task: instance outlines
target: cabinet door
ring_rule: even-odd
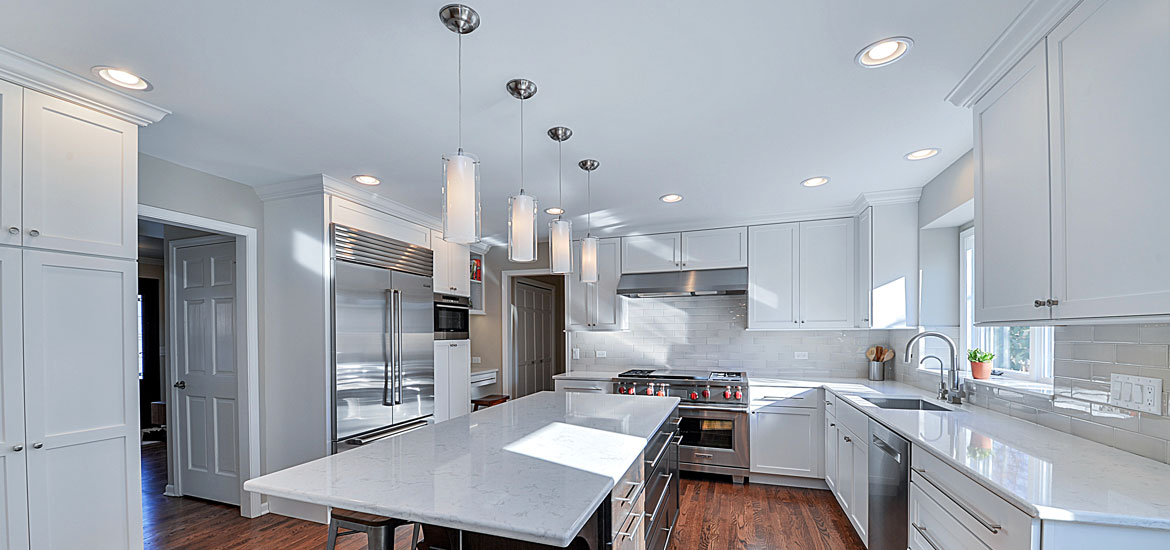
[[[859,536],[863,542],[868,542],[868,520],[869,516],[868,501],[869,492],[868,481],[868,443],[859,436],[851,442],[853,457],[852,461],[853,471],[852,479],[853,485],[853,501],[850,511],[851,521],[856,528]]]
[[[610,331],[624,330],[627,326],[626,298],[617,294],[617,289],[622,270],[621,238],[600,239],[598,250],[598,282],[592,284],[593,298],[592,305],[593,309],[593,330]],[[569,274],[570,278],[577,274]]]
[[[461,340],[452,344],[449,349],[451,354],[447,361],[448,370],[451,374],[450,402],[451,400],[450,418],[462,416],[471,412],[471,340]]]
[[[635,273],[676,271],[681,269],[681,237],[680,233],[662,234],[627,237],[621,238],[621,255],[622,273]]]
[[[820,408],[805,408],[766,406],[752,413],[750,434],[751,472],[814,478],[821,478],[824,459],[822,455],[824,430],[823,413]]]
[[[793,223],[749,227],[749,238],[748,329],[787,329],[798,328],[797,291],[799,278],[798,257],[798,224]]]
[[[857,259],[857,279],[858,283],[856,299],[857,309],[855,316],[858,328],[867,328],[871,327],[873,279],[873,260],[872,256],[873,242],[872,207],[868,207],[857,217]]]
[[[433,257],[433,288],[436,293],[442,293],[449,294],[453,285],[449,277],[450,273],[448,268],[449,262],[449,251],[450,245],[442,240],[440,232],[432,231],[430,240]]]
[[[450,285],[450,293],[459,296],[470,297],[470,250],[468,245],[447,243],[447,278]]]
[[[434,346],[435,380],[435,403],[434,418],[436,422],[441,422],[450,418],[452,377],[451,368],[451,342],[443,341],[435,341]]]
[[[330,197],[331,221],[337,223],[408,243],[428,248],[432,247],[431,238],[432,232],[441,238],[441,232],[434,232],[423,226],[398,218],[386,213],[339,197]]]
[[[837,473],[838,469],[837,446],[837,427],[835,417],[826,414],[824,421],[824,438],[823,445],[825,457],[824,472],[825,481],[831,491],[835,494],[837,493]]]
[[[39,251],[25,251],[23,257],[24,341],[29,523],[32,547],[47,549],[98,548],[141,548],[143,543],[139,445],[136,284],[136,262]]]
[[[747,255],[747,227],[736,227],[710,230],[683,232],[681,236],[682,256],[682,268],[688,270],[697,270],[746,267],[748,262]]]
[[[23,89],[19,86],[0,80],[0,244],[20,245],[23,233],[22,210],[22,118],[23,114],[22,103]]]
[[[569,313],[568,330],[573,331],[583,331],[591,329],[593,321],[592,313],[594,309],[591,305],[593,301],[594,284],[580,282],[579,274],[571,273],[566,276],[566,289]],[[580,265],[581,241],[573,241],[572,246],[572,251],[576,265]],[[603,275],[599,265],[599,281]]]
[[[1050,298],[1049,149],[1048,108],[1045,47],[1043,41],[1027,55],[974,106],[975,203],[976,211],[974,318],[976,322],[1047,320],[1050,309],[1034,305]]]
[[[137,255],[137,126],[43,94],[25,90],[23,128],[23,217],[24,245],[33,247],[135,259]]]
[[[30,451],[25,436],[24,368],[22,346],[22,319],[21,252],[18,248],[0,248],[0,550],[29,549],[26,478],[26,458]],[[25,447],[17,452],[17,447]]]
[[[855,310],[853,298],[855,292],[854,265],[854,221],[851,217],[810,222],[800,222],[799,227],[799,312],[800,328],[839,328],[852,327]]]
[[[1170,110],[1165,103],[1170,94],[1170,3],[1165,0],[1085,0],[1048,36],[1048,81],[1052,144],[1052,232],[1053,298],[1059,301],[1052,311],[1054,318],[1072,318],[1170,314],[1170,253],[1166,252],[1164,237],[1170,234],[1170,218],[1162,210],[1170,200],[1170,188],[1165,181],[1170,169]]]
[[[854,479],[855,472],[853,448],[853,440],[848,431],[838,426],[836,440],[837,476],[836,495],[845,515],[852,518],[852,508],[855,500]]]

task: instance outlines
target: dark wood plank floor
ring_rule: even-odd
[[[863,545],[829,492],[748,484],[736,486],[721,477],[687,477],[681,479],[681,510],[671,550],[864,550]],[[147,550],[219,550],[240,549],[323,550],[326,538],[326,526],[270,514],[251,520],[241,517],[236,507],[190,498],[163,497],[166,481],[166,449],[162,443],[143,446],[143,499],[145,546]],[[340,539],[338,550],[358,550],[366,548],[364,537],[357,535]],[[405,550],[409,547],[410,529],[399,528],[395,548]]]

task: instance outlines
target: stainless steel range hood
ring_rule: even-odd
[[[622,275],[619,281],[617,293],[624,296],[636,298],[723,295],[746,295],[748,283],[747,268],[726,269],[629,274]]]

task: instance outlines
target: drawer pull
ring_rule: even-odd
[[[654,511],[650,519],[650,525],[654,525],[657,520],[659,514],[662,510],[662,506],[667,496],[670,492],[670,484],[673,474],[666,474],[666,479],[664,488],[655,507]]]
[[[646,515],[647,514],[633,514],[638,517],[632,523],[628,532],[618,532],[618,538],[631,538],[636,535]]]
[[[613,500],[621,502],[631,502],[635,499],[637,494],[640,492],[644,485],[644,482],[624,482],[627,484],[633,485],[633,489],[628,493],[626,497],[614,497]]]
[[[926,475],[926,470],[919,468],[912,468],[913,471],[919,474],[922,478],[935,487],[946,496],[960,508],[993,534],[998,534],[1003,527],[998,523],[986,519],[974,511],[974,508],[945,489],[943,486]]]
[[[697,452],[692,455],[698,458],[714,458],[714,454],[704,453],[697,453]]]
[[[652,466],[656,466],[669,448],[672,446],[670,444],[671,442],[669,438],[663,445],[653,460],[644,460],[645,464]]]
[[[913,527],[932,549],[937,550],[944,550],[941,546],[933,541],[927,533],[927,529],[918,525],[917,523],[911,523]]]

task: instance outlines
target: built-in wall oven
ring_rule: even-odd
[[[470,299],[466,297],[455,296],[435,293],[434,298],[434,340],[460,340],[469,339],[469,327]]]

